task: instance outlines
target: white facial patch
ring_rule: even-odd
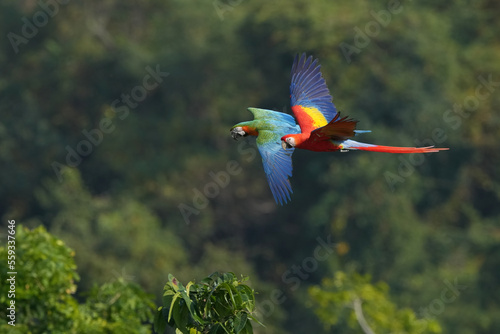
[[[243,131],[242,127],[235,127],[233,131],[237,134],[241,136],[244,136],[246,134],[245,131]]]

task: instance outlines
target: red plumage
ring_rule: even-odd
[[[296,56],[292,68],[291,98],[292,110],[301,128],[301,134],[289,134],[281,137],[283,149],[292,147],[319,152],[323,152],[343,150],[356,150],[392,153],[430,153],[449,149],[447,148],[421,147],[397,147],[367,144],[354,141],[350,139],[356,135],[356,126],[358,121],[345,117],[341,118],[332,102],[332,99],[320,70],[320,66],[317,59],[307,58],[304,53],[300,58]]]

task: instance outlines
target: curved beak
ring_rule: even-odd
[[[285,141],[283,139],[282,144],[282,148],[285,150],[292,148],[292,146]]]
[[[235,127],[230,130],[232,138],[235,140],[236,140],[240,137],[246,136],[245,130],[244,132],[241,127]]]
[[[237,130],[236,132],[235,129],[231,129],[230,131],[231,135],[234,140],[237,140],[238,136]]]

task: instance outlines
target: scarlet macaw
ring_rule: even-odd
[[[292,68],[290,89],[292,110],[301,129],[301,133],[288,134],[282,137],[282,148],[298,148],[321,152],[342,150],[340,151],[358,150],[393,153],[426,153],[437,152],[441,150],[448,150],[448,148],[420,147],[401,147],[385,146],[362,143],[349,139],[357,133],[370,131],[355,130],[357,121],[345,117],[341,118],[334,105],[330,94],[320,70],[317,59],[313,60],[311,55],[306,60],[306,55],[302,54],[300,58],[296,55]]]

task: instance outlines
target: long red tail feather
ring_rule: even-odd
[[[352,149],[360,150],[365,151],[379,152],[394,153],[430,153],[437,152],[443,150],[449,150],[449,148],[436,148],[432,146],[426,147],[399,147],[385,146],[378,145],[374,146],[367,146],[369,147],[361,146],[353,146]]]

